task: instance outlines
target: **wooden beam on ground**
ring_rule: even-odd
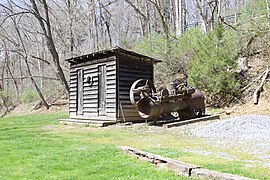
[[[141,151],[137,149],[127,146],[118,146],[120,147],[116,147],[121,150],[126,154],[134,157],[140,160],[145,161],[151,162],[153,164],[163,168],[167,168],[172,170],[178,174],[182,176],[189,176],[191,175],[191,171],[192,169],[201,168],[198,166],[187,164],[183,162],[177,161],[147,152]]]
[[[163,127],[166,128],[176,127],[185,125],[194,123],[198,122],[203,121],[213,120],[220,119],[220,116],[218,115],[213,115],[211,116],[206,116],[198,118],[196,118],[188,120],[181,121],[170,123],[164,124]]]
[[[121,150],[126,154],[132,156],[140,160],[151,162],[153,164],[159,167],[169,169],[173,171],[179,175],[184,176],[197,178],[204,179],[213,179],[232,180],[248,180],[250,179],[245,177],[224,173],[222,173],[205,169],[202,168],[198,166],[189,164],[179,161],[168,158],[163,157],[158,155],[142,151],[139,150],[128,146],[120,146],[117,148]]]
[[[59,119],[59,122],[65,124],[80,124],[91,125],[95,126],[104,127],[110,125],[112,125],[116,123],[115,121],[107,121],[95,120],[91,120],[75,119]]]

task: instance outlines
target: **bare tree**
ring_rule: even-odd
[[[267,0],[265,0],[267,12],[268,22],[269,29],[270,27],[270,14],[269,1]]]
[[[149,15],[147,14],[146,14],[130,0],[125,0],[134,10],[135,12],[139,14],[142,18],[140,18],[141,26],[142,35],[147,35],[147,29],[149,26],[148,27],[149,23],[148,25],[149,20],[147,16]],[[147,5],[146,6],[147,8]]]
[[[43,104],[47,109],[50,107],[46,101],[41,91],[32,75],[32,72],[31,72],[29,63],[28,58],[28,53],[26,49],[24,41],[21,34],[20,29],[16,20],[16,16],[11,16],[15,14],[12,7],[11,1],[8,1],[9,5],[10,8],[6,7],[7,10],[10,11],[11,14],[10,19],[12,20],[14,29],[15,29],[16,35],[17,35],[18,43],[15,44],[17,45],[18,47],[19,45],[22,52],[18,54],[23,57],[26,67],[27,73],[29,74],[30,78],[31,81],[35,88],[35,89],[39,96]]]
[[[175,19],[176,29],[176,36],[180,36],[182,34],[186,31],[186,1],[184,0],[175,0],[175,9],[176,15]]]
[[[212,30],[214,26],[214,22],[218,14],[220,17],[221,7],[221,0],[208,1],[206,0],[195,0],[195,2],[199,16],[201,23],[201,27],[203,32],[206,33],[211,30]],[[220,5],[220,9],[218,8]]]
[[[55,70],[60,79],[63,86],[67,95],[69,92],[69,86],[66,79],[60,63],[60,60],[59,55],[56,49],[52,33],[52,29],[51,27],[49,13],[49,9],[46,0],[42,0],[43,8],[43,9],[45,13],[45,17],[42,17],[42,16],[38,7],[35,0],[30,0],[32,5],[33,11],[33,13],[38,21],[46,39],[46,43],[49,50],[51,54],[54,64]]]
[[[19,100],[19,88],[17,80],[15,79],[12,71],[10,67],[10,63],[8,62],[10,62],[9,55],[5,41],[3,41],[4,51],[4,64],[5,62],[4,66],[7,70],[8,74],[9,73],[12,80],[14,84],[15,88],[16,92],[15,90],[16,94],[15,95],[17,103]]]

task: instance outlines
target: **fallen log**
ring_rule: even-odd
[[[189,164],[179,161],[168,158],[163,157],[158,155],[146,152],[127,146],[118,146],[118,149],[122,150],[125,154],[132,156],[140,160],[151,162],[153,164],[162,168],[166,168],[171,170],[178,174],[178,175],[197,178],[204,179],[214,179],[233,180],[249,180],[250,178],[234,175],[226,173],[222,173],[210,170],[204,169],[198,166]]]
[[[268,66],[267,68],[264,75],[263,74],[262,80],[260,84],[256,89],[253,94],[253,102],[256,106],[258,104],[259,100],[260,94],[263,90],[263,86],[268,76],[269,72]]]

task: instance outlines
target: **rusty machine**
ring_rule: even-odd
[[[130,91],[130,100],[137,110],[140,116],[145,119],[154,121],[158,120],[167,119],[185,120],[205,115],[205,107],[204,98],[203,94],[199,91],[182,83],[171,82],[167,84],[166,88],[162,88],[158,92],[155,87],[151,81],[144,79],[139,79],[132,84]]]

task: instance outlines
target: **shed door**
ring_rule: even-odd
[[[98,92],[98,112],[99,116],[102,115],[100,116],[106,115],[106,65],[103,65],[98,67],[99,74],[98,75],[98,85],[99,83]]]
[[[81,69],[77,71],[77,107],[76,105],[77,109],[77,115],[82,115],[83,113],[83,70]]]

